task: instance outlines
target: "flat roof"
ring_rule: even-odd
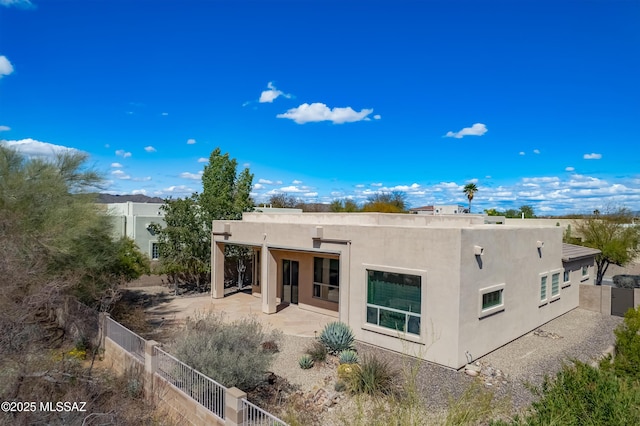
[[[562,250],[562,260],[566,262],[567,261],[575,260],[583,258],[594,256],[602,252],[600,250],[588,247],[573,244],[563,243]]]

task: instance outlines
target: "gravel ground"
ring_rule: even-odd
[[[417,367],[416,385],[429,411],[443,412],[452,400],[457,400],[474,380],[481,380],[485,387],[494,390],[497,398],[506,397],[512,403],[515,411],[526,407],[535,399],[526,385],[540,385],[545,375],[554,375],[570,358],[588,362],[595,361],[615,340],[613,331],[623,318],[608,316],[578,308],[548,323],[476,361],[483,367],[480,379],[468,376],[462,371],[455,371],[432,363],[411,359],[408,365]],[[309,370],[301,370],[296,362],[313,339],[284,335],[280,346],[280,351],[272,367],[274,373],[287,379],[305,393],[313,393],[323,388],[331,394],[336,378],[336,367],[332,365],[316,366]],[[407,363],[407,358],[400,354],[363,344],[356,344],[360,355],[370,353],[387,360],[400,371]],[[498,370],[498,379],[482,376],[487,371],[494,373]],[[348,398],[343,398],[338,405],[349,405]]]

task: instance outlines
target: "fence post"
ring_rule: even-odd
[[[245,414],[243,408],[242,400],[246,398],[247,394],[241,390],[235,387],[233,387],[226,390],[225,395],[225,425],[238,426],[243,426]]]
[[[145,395],[147,395],[147,398],[153,401],[155,400],[154,387],[154,374],[156,373],[158,364],[157,359],[154,352],[154,348],[160,344],[153,340],[147,340],[145,343],[144,372],[144,387]]]
[[[106,312],[99,312],[99,331],[98,335],[99,339],[98,346],[100,348],[104,351],[106,349],[105,345],[105,341],[107,336],[107,322],[109,317],[110,319],[110,314]]]

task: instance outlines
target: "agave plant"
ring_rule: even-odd
[[[340,352],[338,356],[339,364],[356,364],[360,361],[359,360],[357,353],[353,350],[344,350]]]
[[[341,351],[353,349],[354,337],[352,330],[347,324],[340,322],[334,322],[327,324],[321,333],[319,339],[329,350],[333,354],[339,354]]]
[[[313,367],[314,366],[314,362],[311,356],[307,354],[305,354],[300,357],[298,361],[300,368],[305,369],[309,369]]]

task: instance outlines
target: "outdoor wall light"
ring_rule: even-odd
[[[477,256],[482,256],[484,253],[484,247],[478,245],[474,245],[474,254]]]
[[[539,250],[540,249],[544,247],[544,242],[539,240],[536,242],[536,246]]]

